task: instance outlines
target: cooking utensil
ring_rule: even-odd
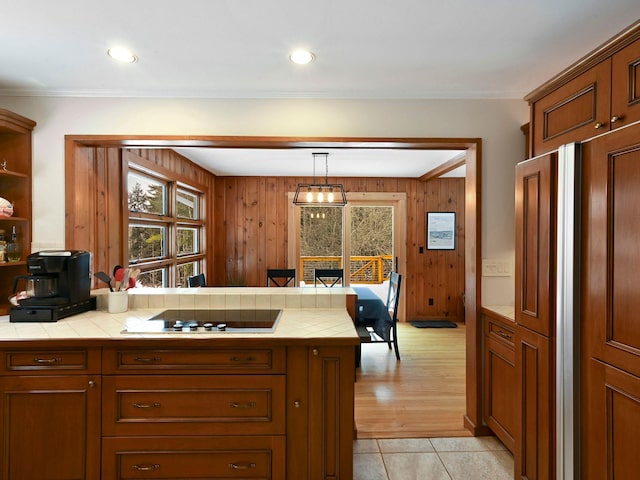
[[[109,277],[109,275],[104,272],[98,272],[93,275],[98,279],[107,283],[111,292],[115,291],[114,290],[111,283],[112,281],[111,277]]]
[[[129,287],[129,280],[131,269],[129,268],[124,268],[124,273],[120,287],[121,292],[122,291],[127,290]]]

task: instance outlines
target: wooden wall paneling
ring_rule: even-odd
[[[225,273],[226,269],[226,236],[227,232],[226,225],[227,218],[226,213],[226,192],[226,182],[224,177],[216,177],[214,184],[214,193],[215,203],[213,207],[215,216],[214,223],[208,229],[212,238],[211,240],[213,247],[208,256],[210,259],[213,254],[213,266],[208,266],[212,274],[208,282],[212,285],[217,286],[224,285],[226,277]]]
[[[245,238],[246,249],[245,250],[245,261],[246,283],[249,285],[260,285],[264,276],[259,277],[259,273],[262,269],[259,263],[259,244],[260,240],[259,229],[259,213],[258,202],[259,194],[258,189],[259,181],[259,177],[251,177],[247,179],[245,190],[244,216],[243,225],[243,231]]]
[[[415,267],[407,270],[408,275],[407,282],[403,281],[402,288],[405,288],[406,296],[406,312],[412,312],[416,315],[426,315],[427,297],[427,291],[432,291],[426,284],[431,278],[427,273],[428,254],[426,249],[425,222],[425,213],[427,209],[425,190],[428,184],[424,182],[406,181],[408,217],[407,221],[409,226],[413,225],[413,228],[407,228],[407,242],[409,246],[407,250],[407,263]],[[422,247],[422,253],[419,252]]]

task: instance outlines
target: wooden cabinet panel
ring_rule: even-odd
[[[582,350],[588,354],[587,358],[594,357],[640,377],[640,331],[637,320],[640,303],[638,293],[638,273],[640,269],[640,234],[638,193],[640,189],[640,126],[636,125],[586,144],[583,150],[583,174],[582,255],[581,310],[583,318]]]
[[[555,194],[556,190],[556,173],[557,157],[556,152],[520,163],[516,167],[516,180],[515,209],[516,219],[515,322],[548,337],[553,329],[554,289],[555,242],[556,204]]]
[[[285,463],[284,458],[285,440],[283,436],[269,437],[158,437],[104,438],[103,455],[102,478],[111,480],[148,479],[179,479],[183,480],[200,479],[242,479],[279,480],[285,478]]]
[[[581,439],[585,453],[582,457],[582,480],[623,479],[637,478],[640,467],[640,460],[637,443],[640,430],[640,378],[596,360],[591,360],[588,366],[591,387],[588,396],[584,397],[584,410],[591,419],[583,430]]]
[[[353,456],[352,449],[340,448],[353,443],[354,390],[355,368],[355,348],[314,347],[309,349],[309,480],[350,480],[353,476]]]
[[[17,376],[0,377],[0,432],[0,450],[2,457],[0,476],[3,480],[17,480],[92,479],[99,478],[100,438],[100,398],[99,377],[76,375],[72,376],[23,377]]]
[[[105,349],[103,354],[104,372],[110,374],[162,372],[167,373],[178,372],[191,373],[205,371],[211,373],[285,373],[285,348],[262,348],[258,349],[242,348],[194,349],[168,349]]]
[[[553,383],[554,360],[549,339],[518,325],[516,329],[516,364],[518,368],[518,390],[521,396],[519,404],[520,408],[520,422],[517,429],[514,461],[515,465],[515,479],[544,480],[555,478],[555,426],[554,390]]]
[[[609,118],[611,87],[611,60],[605,60],[575,79],[570,81],[534,103],[532,107],[533,131],[533,154],[536,155],[553,150],[563,144],[581,140],[595,135],[600,130],[609,129]]]
[[[485,421],[494,433],[505,445],[510,451],[514,453],[514,434],[516,427],[518,409],[514,399],[518,398],[516,372],[515,366],[514,335],[513,326],[508,326],[504,323],[485,314],[483,318],[485,326],[485,344],[484,399]]]
[[[175,376],[165,375],[105,377],[103,381],[103,435],[215,435],[241,431],[245,434],[285,434],[285,376],[257,375],[252,376],[194,375]]]
[[[611,105],[611,128],[616,128],[620,126],[627,125],[635,121],[640,120],[640,40],[637,40],[612,56],[612,82]]]

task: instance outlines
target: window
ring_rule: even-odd
[[[204,223],[201,216],[203,194],[194,188],[169,178],[159,177],[134,164],[130,164],[127,178],[128,200],[128,254],[129,264],[141,270],[137,280],[141,287],[174,287],[187,286],[188,277],[204,271],[204,256],[203,239]]]

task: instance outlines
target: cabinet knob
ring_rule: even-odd
[[[604,123],[598,122],[594,125],[595,129],[600,129],[604,127],[605,125]]]
[[[312,349],[312,353],[314,356],[318,356],[319,354],[319,350],[317,348],[313,348],[315,349]]]
[[[610,121],[612,124],[617,122],[622,119],[621,118],[620,116],[619,116],[616,115],[612,116]]]
[[[296,408],[300,408],[301,406],[301,402],[299,400],[295,400],[297,401],[294,401],[294,407]]]
[[[91,380],[88,383],[89,388],[94,388],[95,386],[95,382]]]

